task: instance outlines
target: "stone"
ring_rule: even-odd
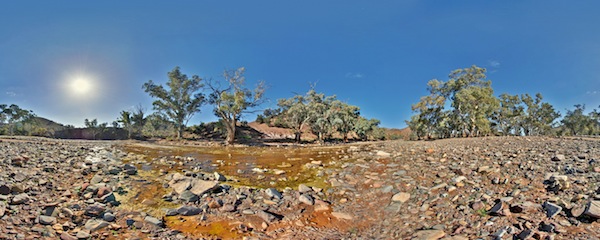
[[[376,156],[383,157],[390,157],[391,155],[390,153],[379,150],[376,152]]]
[[[86,208],[84,214],[91,217],[99,217],[105,211],[105,207],[101,205],[97,204],[93,204],[95,205],[90,205],[87,207]]]
[[[550,202],[545,202],[543,205],[544,209],[546,212],[546,216],[551,219],[552,218],[559,214],[562,210],[562,207]]]
[[[127,175],[133,175],[137,174],[137,168],[133,165],[129,164],[125,164],[123,167],[124,171]]]
[[[566,159],[565,155],[561,154],[557,154],[550,159],[553,161],[562,161],[566,160]]]
[[[181,194],[183,191],[188,190],[191,186],[191,178],[187,177],[184,176],[178,173],[175,173],[169,183],[169,185],[177,194]]]
[[[413,235],[413,239],[416,240],[435,240],[443,238],[445,236],[445,232],[441,230],[419,230]]]
[[[190,191],[196,195],[201,196],[206,193],[215,189],[218,187],[218,182],[214,181],[206,181],[198,179],[192,179],[191,183],[191,186],[189,190]]]
[[[586,215],[595,218],[600,218],[600,201],[590,201],[588,204],[584,213]]]
[[[529,229],[526,229],[522,231],[516,236],[518,238],[516,239],[520,239],[524,240],[529,239],[534,235],[534,233],[533,231]]]
[[[0,184],[0,195],[6,195],[10,194],[11,190],[11,187],[7,185],[3,184]]]
[[[163,222],[161,220],[154,217],[148,216],[147,215],[144,219],[145,222],[161,227],[163,226]]]
[[[184,216],[191,216],[200,214],[203,211],[199,208],[194,206],[183,206],[179,208],[178,207],[177,212],[178,214]]]
[[[300,184],[298,187],[298,191],[301,193],[306,193],[312,191],[312,188],[309,187],[303,184]]]
[[[184,202],[195,202],[199,200],[199,199],[198,195],[195,194],[188,190],[185,190],[180,194],[178,198]]]
[[[256,215],[267,222],[267,223],[271,223],[277,220],[278,218],[278,217],[271,213],[266,211],[260,210],[256,212]]]
[[[306,194],[302,194],[300,195],[298,200],[303,203],[309,205],[314,205],[314,200],[310,195]]]
[[[498,216],[506,216],[510,215],[510,210],[507,204],[504,202],[500,200],[497,200],[496,203],[489,211],[490,214]]]
[[[39,223],[43,225],[52,225],[56,223],[57,221],[58,220],[54,217],[41,215],[40,217],[39,215]]]
[[[272,198],[281,199],[283,198],[282,194],[274,188],[269,188],[264,190],[267,195],[268,196]]]
[[[6,202],[2,201],[0,201],[0,218],[3,217],[6,211],[6,204],[7,206]]]
[[[225,181],[228,179],[223,175],[217,172],[214,172],[214,174],[215,180],[220,182]]]
[[[104,203],[114,203],[112,204],[116,203],[116,196],[115,198],[114,193],[110,192],[112,193],[109,193],[101,197],[101,201]]]
[[[105,213],[103,216],[103,220],[108,221],[106,222],[111,222],[115,221],[116,218],[114,214],[109,212]]]
[[[79,231],[76,235],[77,239],[88,239],[92,236],[91,235],[88,231],[84,231],[83,230]]]
[[[27,202],[28,200],[29,202],[29,196],[25,193],[20,193],[22,194],[15,195],[12,200],[11,203],[11,204],[16,205],[22,204]]]
[[[394,202],[398,202],[403,203],[409,200],[411,196],[409,193],[403,192],[399,192],[392,196],[392,201]]]
[[[84,228],[92,232],[95,231],[102,229],[110,225],[109,224],[109,223],[103,220],[95,219],[91,219],[86,222]]]
[[[60,239],[63,240],[76,240],[80,238],[73,236],[66,232],[62,232],[60,235]],[[86,238],[81,238],[84,239],[88,239]]]
[[[349,220],[353,220],[353,219],[352,215],[348,214],[349,213],[335,212],[331,212],[331,215],[339,219]]]

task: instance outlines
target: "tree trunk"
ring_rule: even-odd
[[[183,126],[178,126],[177,135],[177,139],[181,139],[182,138],[183,130]]]
[[[301,132],[296,132],[294,133],[295,137],[294,138],[297,143],[300,143],[301,141]]]
[[[225,142],[227,145],[231,145],[234,143],[235,137],[236,125],[236,121],[232,121],[231,123],[226,123],[227,133]]]

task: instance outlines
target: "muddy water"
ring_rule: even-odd
[[[163,187],[166,174],[187,171],[209,173],[218,172],[226,176],[230,180],[224,183],[235,186],[247,186],[261,188],[275,187],[280,190],[287,187],[295,188],[302,183],[312,186],[323,188],[327,188],[326,177],[323,172],[327,168],[338,167],[342,164],[340,160],[348,161],[347,146],[323,147],[287,147],[283,148],[273,147],[237,147],[233,148],[217,147],[178,147],[141,144],[122,145],[122,150],[132,154],[123,161],[135,164],[139,168],[139,173],[134,180],[127,198],[121,199],[125,208],[141,210],[156,216],[163,216],[166,208],[177,208],[177,204],[164,201],[161,197],[172,190]],[[211,219],[207,221],[198,220],[197,217],[187,217],[184,222],[178,217],[169,217],[165,218],[168,227],[179,230],[191,236],[211,236],[228,239],[242,237],[239,233],[231,230],[238,223],[229,219]]]
[[[160,170],[171,172],[184,170],[208,173],[218,172],[236,180],[237,185],[249,186],[262,188],[273,187],[281,189],[287,187],[296,187],[301,183],[309,183],[313,185],[322,186],[322,179],[318,176],[319,164],[328,165],[332,163],[337,163],[339,159],[345,157],[347,146],[305,148],[249,147],[240,148],[210,147],[173,147],[149,145],[127,145],[123,149],[128,152],[144,155],[145,163],[139,164],[141,169],[149,171]]]

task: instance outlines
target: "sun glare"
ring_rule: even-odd
[[[72,94],[79,96],[84,96],[90,94],[94,88],[93,83],[89,78],[83,77],[79,77],[72,79],[69,84],[69,89]]]

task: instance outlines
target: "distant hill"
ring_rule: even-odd
[[[61,124],[45,118],[36,116],[33,120],[39,127],[45,128],[54,132],[63,130],[67,128],[67,127],[62,124]]]
[[[399,139],[408,140],[410,139],[410,136],[412,132],[410,128],[407,127],[402,129],[392,128],[383,128],[385,133],[386,139],[391,140]]]

